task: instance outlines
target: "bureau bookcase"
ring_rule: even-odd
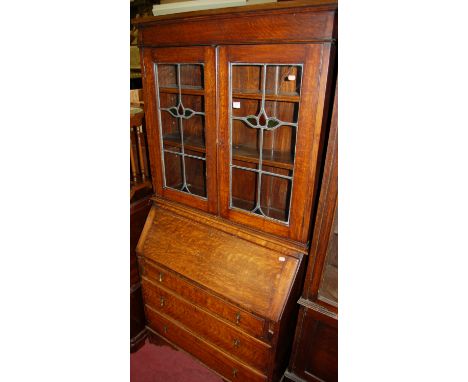
[[[226,380],[239,381],[278,381],[287,367],[297,315],[297,301],[301,294],[312,223],[318,195],[325,139],[328,130],[330,102],[333,98],[337,3],[322,1],[294,1],[258,6],[250,6],[137,19],[133,21],[139,30],[147,131],[152,179],[154,189],[153,204],[137,247],[148,333],[153,337],[167,342],[191,354]]]

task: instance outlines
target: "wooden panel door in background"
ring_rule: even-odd
[[[213,47],[184,47],[182,48],[144,48],[142,52],[142,60],[144,67],[144,80],[146,92],[145,105],[154,188],[157,194],[172,200],[212,213],[217,213],[216,162],[216,123],[215,96],[216,92],[215,51]]]
[[[223,217],[271,233],[305,243],[308,239],[310,216],[317,185],[320,154],[323,142],[323,125],[326,121],[326,95],[329,85],[328,69],[331,55],[331,44],[317,44],[263,45],[241,46],[221,46],[219,53],[219,88],[220,92],[218,157],[219,161],[220,212]]]

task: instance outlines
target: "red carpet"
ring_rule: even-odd
[[[131,382],[222,382],[222,379],[188,355],[180,351],[177,351],[167,346],[157,346],[147,341],[141,349],[130,355]]]

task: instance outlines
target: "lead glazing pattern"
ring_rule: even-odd
[[[257,175],[256,200],[255,205],[249,212],[260,215],[267,219],[278,220],[269,216],[262,209],[262,199],[261,195],[262,185],[262,176],[266,175],[279,178],[286,179],[291,182],[291,189],[292,191],[294,169],[287,175],[269,172],[263,169],[264,135],[264,131],[274,131],[281,126],[289,126],[297,130],[297,113],[292,122],[284,121],[277,118],[277,101],[273,102],[273,107],[270,111],[271,115],[268,115],[265,109],[265,98],[266,94],[279,96],[280,92],[279,77],[280,79],[280,69],[283,76],[285,68],[288,72],[294,70],[294,78],[298,87],[295,89],[300,96],[300,89],[302,66],[297,64],[291,65],[239,63],[230,63],[230,137],[231,141],[230,148],[230,208],[240,208],[233,205],[232,194],[232,168],[248,171],[255,172]],[[233,77],[233,66],[261,66],[261,102],[259,110],[256,115],[238,116],[233,115],[232,109]],[[258,129],[258,152],[259,156],[257,169],[253,168],[245,167],[233,164],[232,124],[233,119],[243,122],[247,128]],[[267,92],[267,72],[269,69],[274,71],[274,84],[269,84]],[[287,215],[284,220],[279,220],[289,225],[289,218],[290,212],[288,207]],[[291,193],[288,194],[288,206],[290,206],[290,201]]]
[[[160,127],[160,136],[162,148],[162,156],[164,184],[165,187],[172,188],[166,181],[166,168],[164,158],[164,153],[169,153],[177,155],[181,157],[181,163],[182,183],[178,189],[180,191],[188,193],[193,195],[200,196],[198,193],[193,193],[190,189],[191,185],[187,182],[186,165],[186,158],[190,158],[203,161],[206,161],[206,158],[197,155],[187,154],[184,143],[184,125],[183,121],[191,118],[196,115],[203,116],[206,114],[201,111],[196,111],[183,105],[182,98],[182,91],[181,66],[188,66],[193,67],[198,65],[202,74],[203,72],[203,64],[183,64],[177,63],[175,64],[164,64],[165,67],[172,65],[176,67],[176,81],[175,85],[178,90],[177,97],[177,104],[169,107],[160,107],[160,97],[158,97],[158,114]],[[177,122],[180,139],[180,151],[174,149],[165,145],[162,133],[162,129],[161,112],[165,112],[176,118]],[[154,64],[155,78],[157,82],[158,95],[160,95],[160,89],[158,73],[158,64]],[[204,173],[205,180],[206,183],[206,173]],[[203,73],[200,77],[203,78]]]

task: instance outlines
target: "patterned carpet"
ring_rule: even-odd
[[[180,351],[177,351],[167,346],[157,346],[147,341],[142,348],[130,355],[131,382],[222,382],[222,379],[188,355]]]

